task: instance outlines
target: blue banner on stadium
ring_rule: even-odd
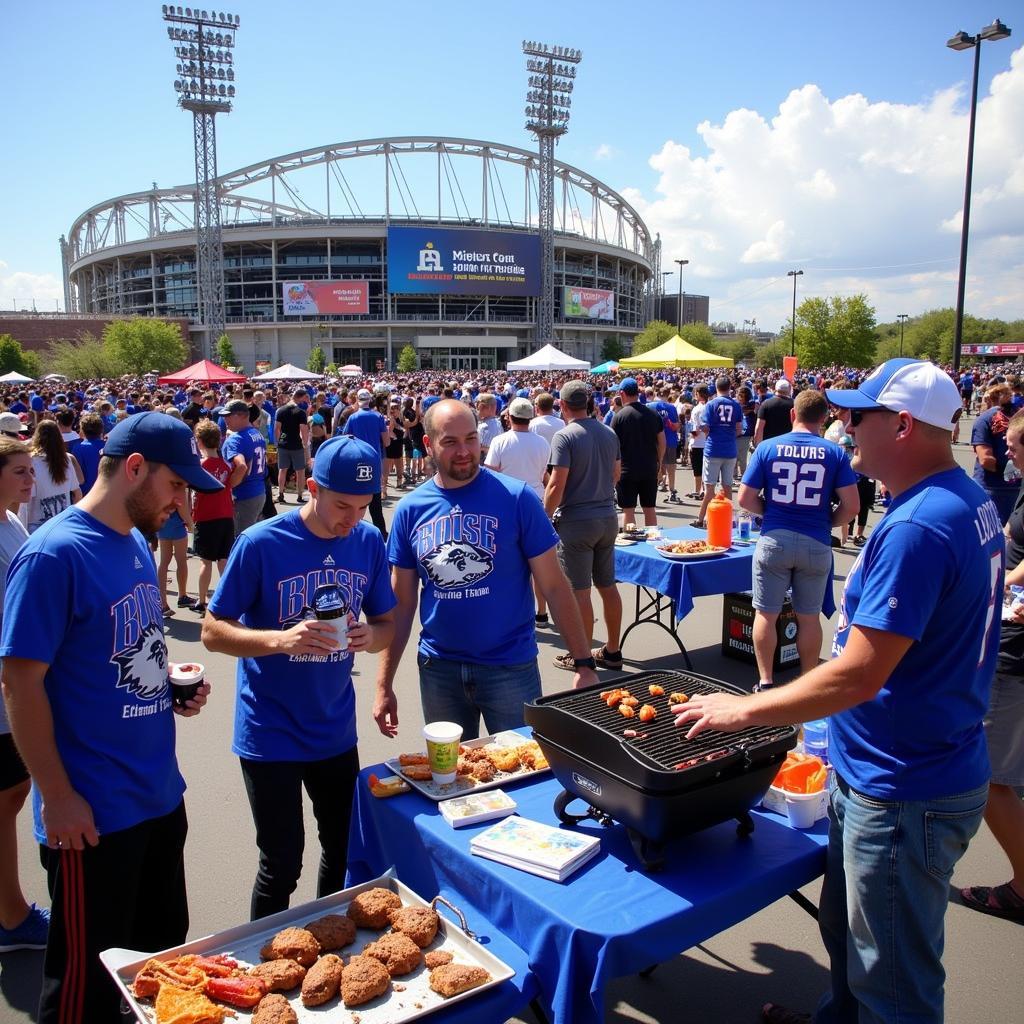
[[[541,258],[539,237],[531,234],[422,227],[388,227],[388,288],[390,293],[491,295],[504,296],[536,296],[540,294]]]

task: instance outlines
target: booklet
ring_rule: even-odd
[[[601,840],[595,836],[587,836],[517,816],[512,816],[492,826],[471,840],[470,847],[472,853],[551,879],[562,881],[599,852]]]
[[[516,803],[501,790],[497,789],[484,792],[465,795],[442,801],[438,806],[447,823],[454,828],[458,828],[497,818],[505,817],[516,811]]]

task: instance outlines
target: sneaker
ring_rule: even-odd
[[[658,488],[659,492],[666,492],[668,488],[666,484],[662,483],[663,484],[660,484]]]
[[[40,908],[32,904],[28,915],[22,923],[13,929],[0,928],[0,954],[18,950],[41,949],[46,948],[50,917],[50,909]]]
[[[282,504],[286,504],[287,502],[284,494],[279,491],[276,497],[276,502]]]
[[[668,503],[677,504],[683,504],[682,500],[678,496],[677,492],[673,491],[670,495],[667,500]]]
[[[200,617],[204,616],[207,609],[207,602],[197,602],[192,605],[192,611],[197,613]]]
[[[553,664],[557,667],[572,672],[576,673],[575,660],[569,652],[556,656],[553,660]]]
[[[853,538],[853,544],[857,547],[863,547],[866,543],[866,538],[863,536],[858,536]]]
[[[621,650],[614,652],[609,652],[605,644],[600,647],[591,651],[591,654],[595,661],[598,667],[621,670],[623,665],[623,659]]]
[[[178,598],[177,603],[177,608],[191,608],[196,604],[196,600],[186,595]]]
[[[307,499],[305,495],[301,495],[296,498],[296,503],[301,505],[306,503]]]
[[[550,622],[548,613],[536,613],[535,616],[535,625],[546,625]]]
[[[162,609],[162,613],[164,618],[168,618],[174,616],[174,611],[168,605],[164,605]]]

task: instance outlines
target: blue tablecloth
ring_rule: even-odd
[[[401,879],[426,898],[441,890],[457,894],[453,901],[469,906],[526,951],[530,969],[540,982],[541,998],[557,1022],[581,1024],[603,1020],[603,993],[608,980],[657,964],[748,917],[824,873],[826,836],[823,822],[805,833],[791,828],[784,817],[755,811],[755,833],[748,839],[738,838],[734,821],[670,843],[665,871],[645,875],[638,867],[624,828],[586,824],[580,829],[602,837],[602,852],[562,884],[469,854],[469,840],[488,824],[453,831],[430,801],[415,792],[382,801],[369,795],[364,776],[380,767],[364,770],[358,786],[349,852],[350,885],[371,878],[394,863]],[[551,776],[506,788],[524,817],[557,825],[552,804],[562,788]]]
[[[655,550],[655,542],[640,542],[633,545],[615,548],[615,568],[617,581],[645,587],[667,596],[676,602],[676,619],[682,619],[691,611],[696,597],[747,591],[751,590],[754,546],[734,546],[724,556],[683,562],[666,559]],[[678,527],[663,531],[667,540],[706,540],[706,531],[690,527]],[[826,617],[831,617],[836,608],[830,578],[826,591],[823,608]]]

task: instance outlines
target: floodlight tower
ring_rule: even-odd
[[[522,49],[527,56],[528,84],[525,127],[536,136],[539,144],[538,225],[541,242],[541,293],[537,316],[536,339],[541,345],[552,341],[554,328],[554,148],[557,139],[567,133],[576,66],[583,58],[580,50],[523,40]]]
[[[164,5],[162,11],[178,60],[174,85],[182,108],[194,114],[194,154],[196,174],[195,214],[199,311],[212,345],[225,329],[225,310],[222,237],[217,175],[215,114],[230,112],[235,94],[233,58],[234,36],[241,22],[237,15]]]

